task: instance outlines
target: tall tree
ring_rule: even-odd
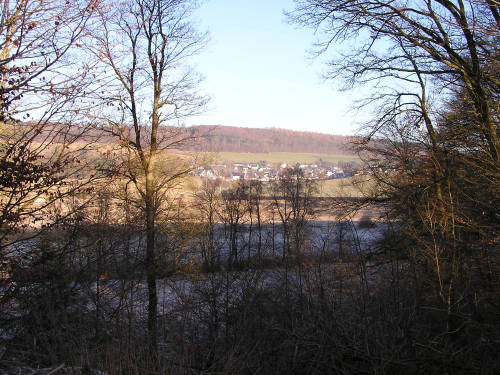
[[[148,330],[151,355],[156,359],[157,349],[157,296],[156,283],[157,273],[155,261],[156,253],[156,224],[163,197],[168,187],[189,171],[189,167],[180,159],[165,159],[167,149],[178,147],[195,136],[178,125],[188,116],[199,114],[207,102],[207,98],[197,94],[196,89],[200,79],[186,64],[188,58],[199,52],[206,42],[206,34],[197,32],[189,20],[190,15],[195,6],[194,2],[187,0],[129,0],[117,3],[108,2],[101,9],[101,32],[95,35],[89,48],[99,60],[103,67],[97,78],[107,86],[104,94],[100,96],[103,106],[100,112],[92,115],[104,123],[108,132],[119,139],[124,154],[124,175],[130,180],[142,202],[146,240],[145,264],[148,288]]]
[[[100,173],[98,164],[93,158],[97,133],[90,131],[93,125],[82,117],[84,106],[88,104],[84,98],[91,82],[91,66],[80,58],[82,40],[89,30],[100,0],[1,0],[0,5],[0,275],[0,325],[11,333],[6,341],[12,359],[23,350],[23,360],[38,362],[46,354],[58,356],[64,352],[64,345],[59,346],[60,352],[55,353],[57,337],[62,337],[55,331],[63,326],[67,334],[74,331],[57,320],[67,318],[79,303],[74,304],[74,282],[78,277],[77,268],[69,266],[79,247],[73,231],[67,229],[81,216],[81,210],[91,198],[89,193]],[[51,228],[64,223],[62,238],[52,236]],[[29,354],[37,352],[36,359]]]
[[[464,306],[474,309],[479,305],[472,299],[489,293],[472,286],[474,279],[488,279],[481,276],[484,270],[479,257],[490,259],[498,245],[498,215],[495,208],[499,203],[500,155],[498,98],[500,91],[498,67],[500,27],[498,1],[478,0],[436,0],[420,1],[390,0],[298,0],[295,11],[290,14],[291,20],[318,29],[321,36],[319,54],[336,44],[341,52],[329,63],[328,77],[342,77],[348,88],[368,84],[373,92],[363,103],[375,104],[376,110],[360,147],[381,187],[379,191],[384,198],[390,198],[403,224],[401,229],[414,241],[407,248],[417,249],[418,262],[432,265],[432,283],[447,311],[447,329],[457,328],[450,319]],[[481,250],[476,253],[470,250],[479,243]],[[461,132],[467,137],[458,137]]]
[[[295,11],[290,13],[291,20],[305,26],[316,28],[322,37],[318,44],[320,54],[336,43],[340,43],[339,53],[329,64],[328,77],[344,77],[348,87],[366,83],[374,83],[376,95],[371,95],[369,101],[388,99],[375,125],[374,131],[392,119],[409,111],[415,113],[416,125],[423,124],[426,128],[431,139],[436,128],[431,128],[433,118],[429,98],[436,108],[438,102],[444,103],[459,87],[466,90],[480,121],[476,125],[480,130],[486,142],[490,156],[493,160],[500,161],[500,145],[497,133],[497,108],[488,100],[492,94],[497,95],[500,83],[495,72],[487,67],[498,66],[498,40],[500,33],[498,18],[498,3],[494,1],[435,0],[420,2],[385,0],[355,1],[339,0],[297,0]]]
[[[83,103],[81,99],[88,87],[90,66],[78,58],[80,44],[100,0],[82,0],[71,3],[57,0],[22,0],[12,1],[6,0],[1,2],[0,31],[0,250],[4,249],[20,238],[19,232],[43,227],[53,223],[59,218],[73,213],[66,204],[58,216],[48,214],[50,210],[65,197],[69,197],[92,180],[92,174],[84,168],[85,163],[76,163],[81,156],[91,148],[92,140],[88,135],[89,123],[83,123],[78,110]]]

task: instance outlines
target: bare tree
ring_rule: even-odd
[[[253,180],[249,182],[248,191],[248,208],[250,220],[249,237],[249,249],[251,246],[251,242],[253,219],[254,214],[257,221],[258,242],[257,243],[257,253],[258,261],[262,261],[262,246],[263,216],[262,214],[263,206],[262,202],[263,198],[263,185],[261,181]]]
[[[305,177],[302,169],[297,167],[287,169],[284,174],[272,187],[274,205],[279,216],[283,227],[283,261],[287,255],[292,255],[292,244],[293,246],[293,255],[299,256],[306,237],[307,224],[314,214],[314,195],[317,191],[317,186],[316,182]]]
[[[54,210],[54,204],[71,195],[90,182],[93,172],[89,171],[87,163],[78,164],[83,155],[91,150],[95,137],[89,134],[90,124],[81,122],[82,118],[79,112],[82,97],[89,84],[89,66],[77,59],[78,52],[81,40],[88,30],[88,26],[99,0],[77,1],[72,5],[63,1],[1,1],[0,34],[0,235],[0,248],[5,248],[14,240],[19,239],[18,232],[41,227],[32,223],[50,225],[57,218],[49,212]],[[67,216],[72,214],[65,208],[58,216]]]
[[[232,270],[233,266],[238,263],[239,251],[239,236],[242,224],[246,217],[246,207],[245,203],[247,198],[247,192],[244,183],[239,183],[231,188],[222,192],[222,208],[219,213],[221,219],[227,227],[225,232],[229,231],[229,251],[228,266],[229,270]]]
[[[99,76],[102,82],[106,82],[106,91],[97,98],[103,102],[103,108],[99,114],[92,114],[105,123],[107,131],[119,139],[124,157],[124,176],[130,180],[142,202],[146,235],[146,256],[145,260],[148,288],[148,327],[151,355],[156,358],[157,348],[157,337],[156,244],[156,225],[163,198],[168,188],[189,171],[189,165],[179,158],[166,159],[166,151],[193,139],[193,135],[177,126],[185,117],[200,114],[208,99],[195,93],[200,79],[186,64],[186,60],[204,47],[207,35],[198,33],[189,21],[189,16],[195,3],[187,0],[131,0],[115,4],[108,2],[101,7],[102,31],[95,35],[90,48],[103,66]]]
[[[94,158],[96,133],[89,134],[92,124],[84,121],[79,111],[83,105],[82,98],[89,85],[89,72],[92,68],[79,59],[80,44],[89,29],[89,25],[99,1],[95,0],[70,2],[54,0],[44,1],[33,0],[1,1],[0,30],[0,255],[1,289],[10,291],[0,296],[3,326],[10,325],[8,303],[25,309],[14,322],[26,314],[35,313],[40,307],[30,299],[30,293],[37,293],[43,300],[50,289],[31,290],[34,279],[42,285],[50,285],[56,279],[61,298],[66,298],[72,293],[71,280],[77,278],[76,273],[68,273],[63,279],[51,272],[75,271],[68,261],[75,250],[74,231],[66,226],[67,239],[52,244],[49,230],[58,224],[79,221],[80,211],[90,199],[89,192],[96,179],[104,176]],[[14,335],[22,334],[22,325],[13,331]],[[60,312],[66,314],[67,305],[60,305]],[[47,266],[50,272],[39,271]],[[46,314],[44,306],[38,312]]]
[[[459,325],[451,322],[466,308],[476,312],[478,304],[472,297],[465,298],[473,289],[471,279],[483,279],[482,262],[469,251],[479,243],[483,259],[494,253],[497,245],[498,217],[490,208],[499,202],[499,167],[500,155],[498,98],[500,90],[498,77],[499,5],[497,1],[434,0],[419,2],[380,0],[364,1],[321,0],[298,0],[295,11],[290,14],[291,21],[316,28],[321,36],[318,53],[328,50],[336,43],[340,52],[329,64],[328,78],[340,77],[345,80],[346,88],[369,84],[375,93],[361,104],[376,104],[375,114],[365,133],[365,141],[358,145],[379,184],[378,196],[391,201],[406,233],[414,241],[406,248],[415,250],[421,263],[432,266],[429,276],[445,311],[447,331],[454,331]],[[486,289],[491,292],[491,285],[485,281]],[[478,264],[473,272],[470,264]],[[482,286],[476,285],[478,294]]]
[[[217,226],[216,226],[219,215],[219,206],[221,201],[220,190],[221,190],[220,181],[204,180],[201,190],[194,195],[195,200],[194,205],[197,213],[199,213],[199,223],[201,231],[201,244],[200,244],[203,261],[205,265],[208,269],[213,269],[220,261],[220,253],[218,243]]]
[[[459,87],[466,90],[480,121],[476,124],[485,140],[491,160],[500,160],[500,145],[497,133],[497,108],[489,101],[490,94],[498,92],[499,81],[497,75],[487,66],[498,66],[498,43],[499,31],[497,2],[491,1],[436,0],[418,3],[380,0],[366,1],[320,0],[298,0],[295,11],[289,14],[291,21],[318,29],[324,37],[319,43],[319,53],[325,51],[335,42],[346,42],[347,48],[329,63],[328,77],[342,76],[346,81],[347,87],[362,83],[375,83],[377,95],[368,100],[389,99],[391,105],[384,108],[375,124],[374,132],[396,116],[411,112],[415,114],[416,125],[424,124],[431,141],[436,130],[432,126],[431,98],[433,106],[437,108],[437,102],[446,102],[449,92],[453,93]],[[354,38],[356,47],[350,43]]]

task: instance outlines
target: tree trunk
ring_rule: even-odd
[[[153,191],[148,185],[146,188],[146,244],[146,271],[148,291],[148,333],[150,354],[154,365],[156,363],[157,357],[157,299],[156,276],[155,251],[155,216],[153,198]]]

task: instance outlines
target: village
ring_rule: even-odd
[[[240,180],[257,180],[263,182],[273,181],[279,179],[288,168],[298,167],[302,170],[305,178],[317,180],[325,180],[350,177],[357,173],[354,169],[351,163],[343,167],[330,165],[306,164],[297,163],[293,164],[284,163],[272,164],[262,161],[257,163],[236,163],[212,164],[204,167],[200,167],[191,173],[192,176],[209,179],[221,179],[237,181]]]

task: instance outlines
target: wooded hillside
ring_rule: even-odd
[[[285,129],[273,128],[247,128],[232,126],[198,126],[194,127],[202,134],[206,134],[204,147],[210,151],[225,152],[292,152],[313,153],[344,154],[349,155],[354,153],[349,150],[349,145],[350,137],[338,135],[331,135],[319,133],[294,131]]]

